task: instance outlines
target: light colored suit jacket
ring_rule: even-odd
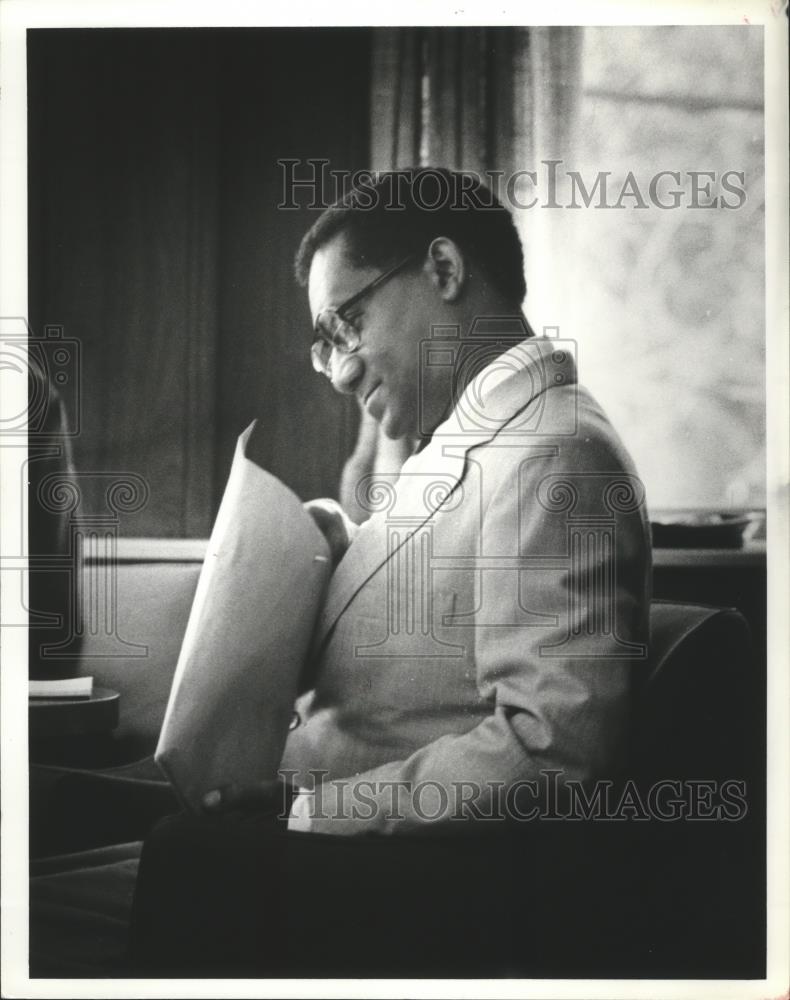
[[[361,500],[374,510],[336,569],[315,636],[315,686],[300,699],[281,765],[303,787],[321,792],[299,806],[312,812],[309,829],[329,833],[408,832],[448,819],[461,799],[483,811],[496,791],[553,769],[580,780],[607,774],[619,761],[629,709],[630,671],[645,655],[650,590],[650,546],[643,492],[628,455],[598,404],[579,384],[569,343],[533,338],[511,348],[472,380],[449,419],[436,430],[427,446],[407,461],[399,473],[361,484]]]

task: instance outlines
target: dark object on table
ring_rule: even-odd
[[[749,517],[738,514],[706,514],[687,516],[680,520],[670,522],[658,521],[651,521],[652,542],[654,548],[738,549],[743,547],[743,533],[750,521]]]

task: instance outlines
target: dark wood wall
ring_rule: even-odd
[[[292,259],[301,235],[318,213],[307,209],[282,211],[282,158],[325,158],[333,169],[358,169],[369,164],[370,33],[366,30],[93,30],[30,31],[28,35],[29,119],[29,311],[34,337],[53,325],[80,343],[79,433],[73,441],[84,515],[103,511],[108,473],[142,475],[151,493],[142,509],[122,516],[122,534],[197,537],[208,533],[222,493],[237,436],[255,416],[263,425],[265,465],[302,496],[336,495],[341,467],[355,440],[357,416],[353,402],[337,397],[309,364],[310,321],[305,296],[292,279]]]

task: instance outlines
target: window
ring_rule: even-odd
[[[586,28],[582,52],[582,77],[577,126],[578,163],[568,168],[581,174],[588,194],[599,174],[608,172],[606,204],[614,206],[625,186],[636,194],[624,194],[621,208],[601,208],[599,192],[586,208],[577,183],[576,202],[583,207],[563,212],[575,261],[565,286],[571,327],[579,341],[581,377],[601,401],[635,458],[652,509],[758,507],[765,505],[764,241],[763,33],[760,27],[702,27]]]

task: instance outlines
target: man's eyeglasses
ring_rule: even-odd
[[[331,358],[334,349],[343,354],[351,354],[357,351],[361,344],[361,334],[347,317],[349,311],[360,301],[412,263],[418,255],[412,254],[384,272],[336,308],[328,308],[321,311],[316,318],[314,329],[314,337],[311,347],[311,359],[314,370],[331,378]]]

